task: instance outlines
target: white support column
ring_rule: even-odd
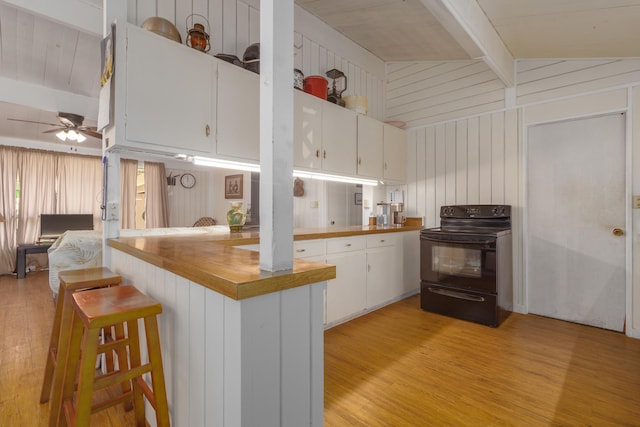
[[[106,213],[106,219],[103,223],[103,265],[108,266],[111,264],[111,250],[106,244],[106,239],[111,238],[119,237],[121,211],[120,200],[120,153],[108,152],[104,149],[105,145],[105,138],[114,138],[123,136],[123,129],[117,130],[113,122],[106,130],[103,135],[103,167],[106,166],[107,170],[107,187],[102,189],[106,192],[107,207],[105,205]],[[127,12],[127,0],[103,0],[103,13],[102,32],[105,36],[111,32],[111,26],[113,22],[126,22]],[[124,67],[118,61],[124,63],[124,58],[116,58],[116,79],[119,70],[124,77]],[[109,206],[114,206],[115,203],[116,209],[116,218],[112,219],[112,214],[109,210]],[[116,38],[126,36],[122,30],[119,35],[116,30]],[[111,98],[110,102],[116,102],[116,99]]]
[[[261,0],[260,5],[260,163],[261,170],[260,183],[260,265],[262,270],[275,271],[291,269],[293,265],[293,182],[292,178],[293,164],[293,86],[292,82],[293,64],[293,0]]]

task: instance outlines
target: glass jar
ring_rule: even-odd
[[[242,210],[243,202],[231,202],[231,206],[230,210],[226,213],[226,218],[231,232],[241,232],[246,220],[246,213]]]

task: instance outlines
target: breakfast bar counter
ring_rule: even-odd
[[[120,237],[106,240],[104,265],[123,277],[123,284],[132,285],[162,303],[163,311],[159,318],[160,338],[172,426],[243,426],[322,425],[324,406],[324,322],[326,282],[336,277],[336,266],[294,258],[292,270],[274,272],[259,270],[259,252],[237,247],[259,243],[259,233],[251,231],[232,233],[223,226],[211,227],[158,230],[121,230]],[[381,228],[364,226],[295,230],[294,240],[320,239],[419,229],[412,227]],[[148,410],[149,425],[155,425],[154,411]]]

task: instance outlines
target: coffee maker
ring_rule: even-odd
[[[405,222],[405,218],[402,214],[403,210],[403,203],[395,202],[389,203],[390,209],[390,225],[395,226],[402,226]]]

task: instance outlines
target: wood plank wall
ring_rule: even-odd
[[[432,61],[417,63],[387,63],[386,119],[406,121],[408,127],[416,127],[467,116],[475,115],[504,108],[505,104],[504,86],[483,61],[460,61],[440,62]]]
[[[170,225],[172,227],[192,226],[195,221],[201,217],[206,216],[212,216],[214,191],[211,177],[211,173],[197,170],[186,170],[171,168],[167,168],[167,174],[171,173],[173,177],[188,172],[193,174],[196,179],[196,184],[193,188],[187,189],[180,184],[180,178],[176,179],[176,186],[168,186],[168,202]],[[226,225],[226,220],[221,223]]]
[[[314,75],[325,75],[326,71],[336,68],[344,72],[347,78],[347,89],[343,95],[361,95],[369,97],[369,115],[379,120],[384,117],[385,78],[383,62],[368,52],[295,5],[294,66],[303,72],[305,76]],[[206,17],[210,25],[211,47],[209,54],[225,53],[235,55],[242,59],[245,49],[251,44],[259,42],[260,30],[259,0],[130,0],[128,4],[128,21],[139,26],[150,16],[161,16],[173,22],[181,33],[183,44],[187,35],[187,20],[191,14],[198,14]]]

